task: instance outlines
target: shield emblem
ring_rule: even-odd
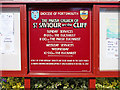
[[[31,13],[31,17],[33,20],[37,20],[39,17],[39,10],[32,10]]]
[[[86,20],[88,17],[88,10],[81,10],[80,13],[80,17],[84,20]]]

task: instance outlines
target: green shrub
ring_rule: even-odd
[[[88,88],[88,79],[86,78],[31,78],[31,89],[32,89],[36,88],[37,90],[37,88],[41,90],[87,90]]]
[[[96,89],[99,90],[107,90],[105,89],[114,90],[120,90],[120,78],[96,78]]]
[[[11,89],[9,90],[16,88],[16,89],[23,88],[24,88],[24,77],[19,78],[17,77],[1,77],[0,80],[0,85],[2,89]]]

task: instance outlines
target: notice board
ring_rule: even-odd
[[[119,60],[120,56],[119,58],[120,53],[119,51],[120,39],[120,35],[119,26],[120,28],[119,16],[120,12],[119,14],[119,8],[100,8],[100,13],[99,11],[100,15],[99,19],[100,21],[99,20],[100,24],[100,71],[116,71],[120,70]],[[108,63],[109,61],[109,65]]]
[[[0,70],[5,71],[21,71],[21,50],[20,35],[20,8],[2,8],[2,12],[0,12]]]
[[[70,7],[64,8],[42,8],[39,7],[35,8],[29,8],[29,71],[32,72],[79,72],[85,73],[86,72],[91,72],[91,9],[89,8],[68,8]]]

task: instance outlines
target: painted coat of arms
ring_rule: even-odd
[[[86,20],[88,17],[88,10],[80,10],[80,17],[84,20]]]
[[[32,10],[31,13],[31,17],[33,20],[37,20],[39,17],[39,10]]]

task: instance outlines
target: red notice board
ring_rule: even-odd
[[[106,19],[106,21],[109,20],[109,22],[112,28],[113,27],[115,28],[113,29],[116,30],[116,28],[115,27],[117,27],[117,26],[112,26],[111,23],[117,24],[116,23],[115,21],[114,22],[110,22],[110,20],[115,20],[117,21],[118,20],[119,23],[119,20],[117,19],[115,18],[119,18],[119,14],[116,14],[116,12],[119,12],[120,6],[118,5],[94,5],[94,12],[93,16],[95,20],[93,23],[95,23],[94,26],[93,33],[94,31],[94,37],[93,37],[95,42],[94,43],[94,56],[96,61],[95,62],[95,68],[96,66],[95,71],[97,76],[98,75],[100,77],[119,77],[120,73],[119,75],[120,72],[119,67],[119,57],[118,59],[119,54],[116,59],[116,57],[112,58],[114,57],[110,57],[115,54],[110,55],[112,54],[110,54],[108,58],[107,54],[111,52],[109,51],[108,53],[107,48],[106,48],[105,49],[107,50],[103,50],[105,52],[100,53],[102,50],[101,51],[102,46],[103,45],[104,46],[105,44],[107,45],[105,46],[108,47],[109,43],[103,42],[103,40],[104,42],[104,39],[100,40],[101,39],[103,34],[107,32],[106,36],[108,35],[108,31],[104,28],[108,28],[109,30],[112,30],[110,27],[110,29],[107,27],[109,26],[105,21],[102,25],[101,22],[102,20]],[[109,60],[108,65],[107,64],[105,65],[104,63],[100,63],[103,61],[106,62],[106,60]],[[110,67],[106,69],[102,70],[101,71],[101,67],[104,68],[102,67],[106,68],[107,65],[107,68],[110,64]],[[104,19],[103,16],[101,20],[100,17],[102,16],[101,11],[104,15]],[[119,43],[117,47],[118,51],[118,55],[119,53]],[[118,62],[117,64],[113,63],[110,62],[113,61],[114,59],[114,62]],[[108,13],[108,15],[107,19],[105,16],[106,13]],[[117,34],[119,37],[119,31],[118,29]],[[105,25],[107,26],[103,28],[100,26],[103,26]],[[101,34],[102,30],[104,30],[104,33]],[[116,42],[119,42],[119,38],[118,36],[118,41]],[[111,36],[115,34],[113,33],[112,33]],[[110,37],[108,38],[105,40],[109,39],[110,39]],[[110,13],[111,15],[110,17],[109,15]],[[115,12],[113,13],[111,14],[112,13],[110,12]],[[102,43],[101,45],[101,41],[102,42],[104,43]],[[104,56],[101,55],[104,54]],[[116,15],[118,16],[113,16]],[[117,70],[116,68],[117,66]]]
[[[0,5],[0,9],[1,7],[2,9],[1,15],[3,13],[4,15],[8,15],[9,14],[13,15],[14,19],[13,17],[13,29],[11,30],[14,30],[14,39],[13,37],[14,44],[13,42],[14,46],[13,48],[14,53],[0,53],[1,55],[0,54],[1,59],[0,61],[2,62],[1,65],[2,69],[0,69],[0,71],[3,77],[12,77],[16,76],[14,77],[18,76],[16,77],[22,76],[27,74],[27,41],[26,26],[26,5],[23,4],[19,5],[20,4],[15,5],[11,4],[12,5]],[[9,30],[6,30],[6,32],[9,32]],[[15,66],[18,65],[18,61],[19,62],[19,66]],[[2,61],[7,62],[5,63],[2,63],[4,62]],[[20,41],[20,43],[17,42]],[[7,65],[5,67],[5,64]],[[20,30],[20,34],[19,32]],[[4,67],[3,65],[3,64],[4,64]],[[16,58],[17,56],[17,59]],[[17,61],[17,64],[16,62]],[[6,68],[7,67],[9,68]]]
[[[64,8],[42,8],[42,10],[39,6],[38,8],[30,8],[29,11],[29,58],[29,71],[32,72],[40,73],[43,72],[60,72],[67,73],[65,72],[73,73],[71,72],[78,73],[88,73],[92,72],[91,68],[91,9],[89,8],[68,8],[70,7]]]

